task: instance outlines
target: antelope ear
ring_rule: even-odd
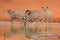
[[[47,6],[46,8],[48,8]]]
[[[7,11],[11,11],[11,9],[7,9]]]
[[[26,12],[29,12],[29,10],[26,10]]]
[[[42,6],[41,8],[43,8]]]
[[[6,10],[9,11],[9,9]]]

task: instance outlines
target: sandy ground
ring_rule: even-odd
[[[32,26],[32,28],[37,27],[41,28],[43,34],[44,31],[45,33],[45,28],[47,27],[51,27],[52,29],[51,28],[51,33],[53,33],[55,35],[60,35],[60,23],[50,23],[44,22],[40,22],[36,23],[38,22],[35,22],[31,23],[27,23],[27,27],[31,28]],[[10,30],[11,26],[11,22],[9,21],[0,21],[0,40],[4,40],[4,34],[8,33]],[[13,35],[10,37],[6,37],[5,40],[31,40],[27,38],[26,38],[24,34],[15,34],[17,35]],[[17,21],[14,21],[14,25],[13,23],[14,27],[15,30],[16,28],[16,30],[21,27],[22,27],[23,23],[22,25],[21,22]],[[60,40],[59,38],[47,38],[47,40]],[[41,38],[41,40],[46,40],[43,38]]]

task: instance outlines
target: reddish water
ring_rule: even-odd
[[[9,32],[11,27],[10,22],[8,21],[0,21],[0,40],[4,40],[4,35],[4,34]],[[13,35],[10,37],[6,37],[5,39],[8,40],[25,40],[23,39],[27,40],[31,40],[27,38],[26,38],[24,34],[16,34],[18,35]],[[52,30],[51,32],[55,35],[60,35],[60,23],[51,23],[51,25],[52,27],[53,25]],[[40,23],[40,21],[37,25],[39,25],[37,27],[41,28],[41,29],[43,33],[45,31],[45,27],[48,27],[50,25],[48,23],[44,22]],[[15,21],[14,24],[14,29],[16,29],[16,30],[22,26],[20,22],[19,21]],[[34,28],[36,25],[36,22],[32,23],[29,23],[29,25],[27,24],[28,27],[30,27]],[[47,38],[47,40],[60,40],[59,38]],[[41,40],[45,40],[43,39],[45,38],[41,39]]]

